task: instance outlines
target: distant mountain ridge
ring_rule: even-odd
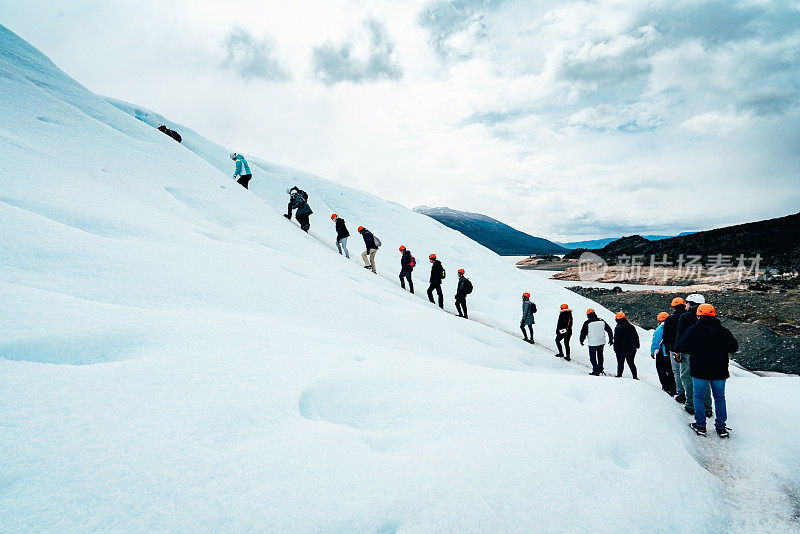
[[[417,206],[413,211],[430,217],[451,228],[456,230],[500,255],[560,254],[568,252],[566,248],[546,239],[529,235],[495,219],[482,214],[460,211],[445,207],[437,207]]]
[[[750,258],[760,255],[762,266],[796,268],[800,260],[800,212],[782,217],[709,230],[655,241],[650,241],[640,236],[627,236],[612,242],[600,248],[590,250],[610,263],[615,263],[618,257],[639,255],[648,258],[652,255],[661,258],[664,254],[672,261],[676,261],[680,255],[700,255],[704,264],[708,264],[715,256],[724,255],[735,261],[740,254]],[[586,249],[574,249],[565,256],[566,259],[578,258]]]
[[[619,237],[580,241],[568,242],[554,242],[557,244],[571,250],[580,248],[587,249],[594,249],[603,247],[614,241],[621,239],[627,236],[619,236]],[[695,232],[683,232],[676,235],[646,235],[640,236],[649,241],[656,241],[670,238],[683,236],[691,234]]]

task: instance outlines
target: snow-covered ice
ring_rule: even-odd
[[[578,325],[590,305],[613,325],[613,313],[545,279],[534,278],[485,248],[429,218],[369,194],[246,154],[254,174],[249,192],[232,181],[230,151],[144,108],[91,94],[8,29],[0,26],[0,289],[0,531],[165,530],[196,531],[477,531],[783,531],[800,528],[799,379],[760,378],[739,369],[729,384],[730,441],[697,438],[686,428],[689,420],[657,386],[646,331],[637,361],[643,380],[588,377],[588,356],[573,335],[573,364],[553,357],[553,333],[559,304],[570,303]],[[449,273],[444,285],[447,309],[452,312],[457,269],[463,266],[474,285],[468,322],[427,303],[427,255],[435,251]],[[282,217],[291,183],[309,192],[314,215],[309,236]],[[357,225],[372,229],[382,241],[376,276],[362,268]],[[537,304],[535,348],[519,340],[520,294],[528,290]],[[416,296],[400,290],[397,278],[401,243],[417,257]],[[332,213],[345,217],[351,232],[349,261],[335,252]],[[181,145],[152,127],[163,120],[184,137]],[[613,353],[608,348],[605,368],[613,368]]]

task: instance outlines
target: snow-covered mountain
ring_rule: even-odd
[[[547,281],[532,277],[461,234],[389,201],[250,156],[254,176],[249,192],[231,181],[230,151],[150,111],[92,94],[10,30],[0,26],[0,289],[0,531],[241,531],[344,532],[719,531],[786,530],[797,527],[799,391],[797,378],[760,378],[739,370],[729,384],[729,413],[735,436],[727,442],[690,436],[685,415],[658,387],[646,348],[638,356],[642,381],[587,376],[587,355],[573,337],[574,363],[554,358],[552,337],[558,305],[569,302],[579,319],[590,304],[610,322],[612,312]],[[456,269],[464,266],[474,285],[468,322],[430,305],[424,297],[427,255],[433,251],[445,262],[447,308],[451,312]],[[332,210],[346,219],[352,231],[361,223],[382,239],[377,276],[361,268],[356,232],[349,262],[333,249]],[[308,236],[282,217],[290,183],[308,190],[314,214]],[[536,347],[519,340],[520,293],[530,290],[538,306]],[[416,296],[400,290],[396,280],[401,243],[418,258]],[[160,120],[181,132],[183,145],[152,128]]]
[[[428,216],[480,243],[500,255],[515,256],[537,254],[562,254],[568,252],[565,248],[543,238],[531,236],[495,219],[482,214],[459,211],[445,207],[437,207],[417,206],[414,211]]]

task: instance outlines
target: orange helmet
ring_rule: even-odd
[[[561,304],[560,309],[565,310],[569,308],[568,304]]]
[[[333,213],[331,216],[331,220],[335,220],[337,218],[337,214]]]
[[[668,319],[669,315],[667,312],[660,312],[657,317],[657,319],[659,322],[663,322],[667,317]]]
[[[357,231],[360,233],[361,232],[365,229],[363,226],[359,226]]]
[[[407,248],[403,245],[402,244],[399,248],[399,251],[405,251],[406,249]]]
[[[615,315],[615,319],[619,320],[620,319],[625,319],[626,317],[625,313],[621,311]]]
[[[524,292],[523,294],[523,298],[524,297],[530,298],[530,293],[528,292]]]
[[[432,254],[429,255],[429,259],[434,260],[436,259],[436,255],[432,253]]]
[[[586,313],[588,314],[586,315],[593,313],[595,313],[595,310],[593,308],[589,308],[590,309],[587,309]]]
[[[462,268],[458,270],[458,274],[464,274],[465,272],[466,271]]]
[[[684,305],[684,307],[686,303],[684,299],[680,297],[676,297],[672,300],[671,305],[673,307]]]
[[[709,304],[701,304],[697,310],[697,316],[706,316],[715,317],[717,316],[716,311],[713,305]]]

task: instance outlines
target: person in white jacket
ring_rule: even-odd
[[[598,317],[593,309],[589,308],[587,311],[587,318],[582,327],[580,335],[580,344],[583,345],[588,338],[589,351],[589,355],[593,370],[590,374],[594,376],[604,374],[603,363],[603,350],[607,333],[608,337],[608,344],[612,346],[614,336],[611,327],[603,320]]]

